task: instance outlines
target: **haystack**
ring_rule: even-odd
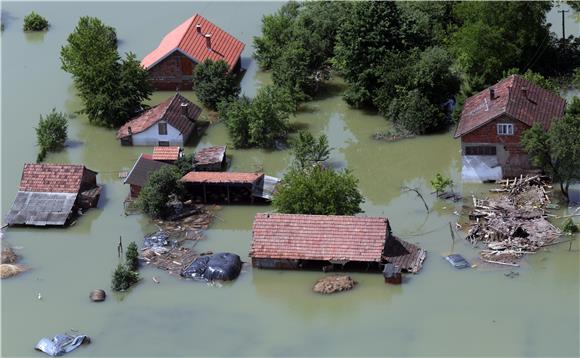
[[[329,294],[344,291],[351,290],[358,283],[351,278],[351,277],[347,275],[341,276],[336,275],[334,276],[329,276],[319,279],[315,284],[313,288],[314,292],[324,294]]]
[[[9,278],[18,274],[27,270],[22,265],[10,264],[0,264],[0,278],[3,279]]]

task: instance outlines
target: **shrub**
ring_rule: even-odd
[[[563,228],[563,232],[568,234],[571,235],[577,233],[579,230],[578,225],[576,225],[572,219],[573,218],[569,218],[564,224]]]
[[[123,264],[120,263],[117,267],[112,276],[112,281],[111,288],[115,291],[122,291],[126,290],[133,285],[138,282],[139,276],[137,272],[134,272],[129,269]]]
[[[131,242],[128,246],[127,248],[126,255],[126,263],[127,269],[131,270],[132,271],[137,271],[139,267],[139,258],[138,250],[137,246],[135,242]]]
[[[229,71],[229,66],[224,60],[214,61],[207,59],[206,61],[196,66],[193,75],[193,88],[199,100],[208,108],[215,110],[220,102],[225,101],[230,101],[239,95],[240,89],[236,82],[235,75]]]
[[[185,175],[193,170],[193,161],[195,154],[196,153],[191,153],[191,154],[182,156],[175,162],[175,166],[177,167],[179,171],[181,176]]]
[[[37,137],[37,144],[40,149],[37,158],[37,162],[42,162],[49,151],[56,151],[61,149],[65,144],[67,137],[67,120],[64,114],[53,109],[52,112],[44,117],[41,115],[38,127],[35,128]]]
[[[173,166],[164,166],[151,174],[142,189],[139,195],[138,202],[139,207],[146,213],[153,217],[163,217],[166,213],[166,204],[169,199],[169,195],[174,194],[180,195],[183,190],[183,186],[180,180],[182,176],[180,174],[179,169]]]
[[[447,187],[451,187],[453,186],[453,182],[449,177],[445,177],[439,173],[437,173],[434,179],[430,181],[430,182],[432,186],[436,191],[436,195],[439,196],[439,193],[444,191]]]
[[[48,21],[45,18],[33,11],[29,14],[25,16],[24,20],[23,29],[25,31],[43,31],[48,29],[49,25]]]

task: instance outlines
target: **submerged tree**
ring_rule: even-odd
[[[295,166],[302,169],[315,165],[317,165],[329,159],[330,152],[330,148],[328,143],[328,139],[326,135],[322,135],[317,139],[309,132],[301,131],[296,139],[292,141],[292,151],[294,156]]]
[[[45,116],[40,116],[39,126],[35,128],[37,137],[37,144],[40,148],[40,152],[38,155],[37,162],[43,161],[48,151],[57,151],[63,147],[67,138],[67,130],[68,126],[65,114],[58,112],[53,108],[52,112]]]
[[[131,242],[128,246],[125,255],[126,255],[125,260],[127,268],[131,271],[137,271],[139,267],[139,257],[138,250],[137,246],[135,242]]]
[[[26,31],[42,31],[47,30],[49,26],[49,23],[44,17],[33,11],[24,17],[23,30]]]
[[[439,194],[445,191],[446,188],[451,187],[453,186],[453,182],[450,177],[445,177],[441,174],[437,172],[435,178],[430,181],[431,185],[435,190],[436,192],[436,196],[439,197]]]
[[[193,75],[193,89],[200,101],[207,107],[211,109],[216,110],[219,103],[223,101],[231,101],[239,95],[240,89],[236,82],[236,78],[234,74],[230,72],[228,64],[224,60],[214,61],[207,59],[206,61],[196,66]]]
[[[119,263],[117,267],[113,273],[112,278],[111,288],[115,291],[124,291],[126,290],[139,281],[139,274],[136,272],[130,270],[125,264]]]
[[[151,173],[145,184],[142,188],[139,195],[138,202],[139,207],[147,214],[155,218],[163,217],[166,213],[166,205],[171,194],[175,194],[179,196],[183,190],[183,184],[180,182],[181,176],[179,169],[173,166],[164,166],[159,169]]]

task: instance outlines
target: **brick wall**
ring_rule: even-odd
[[[508,117],[501,117],[461,137],[463,143],[495,143],[516,144],[520,144],[520,137],[523,132],[524,131],[529,128],[527,125],[517,120],[514,120]],[[497,123],[510,123],[514,125],[514,135],[497,135]]]
[[[156,90],[164,90],[173,91],[177,89],[184,90],[192,90],[193,69],[195,65],[190,59],[179,52],[176,51],[149,69],[150,78],[151,78],[153,86]]]

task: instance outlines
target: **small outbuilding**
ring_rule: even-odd
[[[226,146],[213,146],[211,147],[203,148],[195,153],[194,158],[193,166],[195,171],[211,171],[215,172],[222,171],[226,168]]]
[[[203,110],[177,92],[176,94],[157,105],[145,111],[122,126],[116,134],[122,145],[157,146],[184,146],[194,132],[196,127],[196,123],[202,111]]]
[[[157,146],[153,148],[152,160],[159,161],[167,163],[174,163],[183,156],[183,152],[181,147],[177,146],[171,146],[165,147],[161,146]]]
[[[231,203],[254,202],[255,197],[254,192],[264,180],[264,173],[234,172],[202,172],[192,171],[183,176],[181,180],[184,184],[189,195],[196,201],[201,201],[205,203],[211,202],[216,203],[220,202]]]
[[[382,217],[341,216],[258,213],[255,218],[253,226],[253,236],[249,254],[253,267],[272,269],[302,269],[352,271],[367,271],[382,272],[386,263],[396,264],[404,272],[419,272],[425,257],[425,251],[394,237],[387,219]]]
[[[6,217],[7,225],[62,226],[68,224],[76,215],[79,209],[88,209],[97,205],[100,195],[100,189],[96,181],[97,172],[91,170],[82,165],[70,164],[59,164],[31,163],[24,166],[18,193]]]
[[[151,174],[155,171],[165,166],[172,165],[165,162],[154,160],[152,155],[143,153],[140,156],[125,179],[124,184],[130,184],[130,190],[129,199],[137,199],[142,188]]]

